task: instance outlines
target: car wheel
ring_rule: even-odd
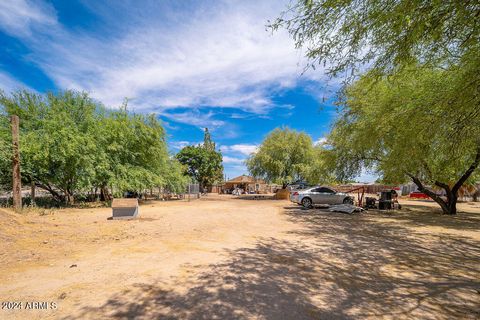
[[[354,203],[353,199],[349,197],[348,197],[343,200],[343,204],[348,204],[353,205]]]
[[[302,206],[305,208],[311,208],[312,206],[312,200],[309,198],[303,198],[301,202]]]

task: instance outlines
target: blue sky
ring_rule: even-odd
[[[336,114],[333,104],[340,81],[326,77],[322,69],[303,71],[306,61],[301,50],[296,50],[291,39],[283,30],[273,34],[265,29],[266,21],[276,18],[289,1],[149,1],[1,0],[0,5],[0,88],[7,92],[20,88],[27,88],[40,92],[74,89],[87,91],[94,98],[113,108],[119,107],[124,98],[128,98],[130,111],[146,113],[155,112],[167,128],[169,148],[175,152],[185,145],[200,142],[203,138],[203,128],[208,127],[224,156],[225,173],[230,178],[247,172],[243,162],[269,132],[280,125],[309,133],[314,141],[321,141],[328,132]],[[367,175],[362,180],[373,179]]]

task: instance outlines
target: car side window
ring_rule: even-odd
[[[317,188],[315,192],[326,193],[333,194],[336,193],[332,190],[328,188],[322,187],[321,188]]]

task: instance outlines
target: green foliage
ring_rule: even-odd
[[[57,193],[54,188],[60,190],[70,201],[74,191],[87,187],[91,182],[90,180],[94,173],[94,166],[93,155],[97,147],[93,139],[96,119],[95,104],[84,94],[78,94],[71,92],[65,92],[58,95],[49,94],[45,97],[27,92],[16,92],[9,98],[4,95],[0,98],[8,115],[15,114],[20,117],[20,148],[22,177],[28,181],[36,181],[44,188],[50,191],[58,197]]]
[[[368,73],[359,80],[345,89],[343,102],[344,110],[341,118],[337,121],[329,138],[336,158],[338,177],[344,179],[359,174],[362,168],[374,170],[381,174],[385,182],[400,183],[415,178],[423,182],[450,190],[455,193],[466,179],[474,179],[480,156],[480,94],[478,86],[462,86],[469,81],[479,83],[479,74],[472,71],[479,67],[473,64],[471,59],[465,63],[445,69],[424,68],[414,65],[407,68],[393,76],[380,79]],[[468,171],[471,166],[475,167],[472,175]]]
[[[0,188],[3,189],[11,190],[12,187],[11,182],[11,171],[12,145],[10,129],[10,123],[8,118],[3,111],[0,115]]]
[[[164,174],[165,182],[164,187],[171,192],[176,193],[184,193],[189,182],[190,182],[190,178],[183,174],[185,170],[183,166],[176,158],[171,158],[173,159],[169,159],[169,165],[167,166],[168,170]]]
[[[99,167],[97,171],[97,181],[98,187],[105,187],[112,184],[120,191],[128,190],[137,192],[157,186],[161,186],[167,183],[164,178],[169,163],[164,130],[154,115],[145,116],[136,114],[132,115],[128,113],[125,104],[119,111],[107,111],[101,122],[100,134],[97,142],[102,146],[103,152],[95,154],[105,166]]]
[[[307,167],[305,174],[305,179],[308,183],[313,185],[320,184],[332,184],[338,182],[335,175],[335,157],[334,153],[330,150],[328,146],[318,145],[313,145],[313,157],[310,164]]]
[[[478,178],[478,166],[480,162],[480,105],[479,101],[480,65],[480,7],[477,1],[369,0],[360,1],[342,0],[299,0],[269,26],[274,30],[283,27],[292,35],[297,47],[305,47],[311,66],[322,64],[331,76],[345,76],[348,80],[357,79],[357,74],[369,69],[367,74],[345,89],[343,97],[344,112],[329,138],[333,148],[324,154],[334,159],[338,178],[343,180],[358,174],[365,167],[381,173],[385,182],[402,182],[410,178],[425,192],[430,192],[423,186],[424,181],[446,190],[447,202],[430,193],[446,213],[454,213],[458,190],[463,184]]]
[[[208,130],[208,128],[205,128],[204,139],[203,147],[207,150],[211,150],[209,151],[215,150],[215,143],[212,141],[211,136]]]
[[[22,177],[25,183],[35,182],[38,186],[50,192],[56,200],[72,202],[74,195],[94,189],[105,190],[111,186],[120,194],[127,190],[140,192],[145,189],[169,185],[179,190],[186,181],[178,176],[179,164],[174,160],[169,159],[163,128],[154,115],[140,115],[128,113],[125,105],[119,110],[108,110],[88,97],[86,93],[67,91],[56,94],[39,95],[25,91],[20,91],[8,96],[2,93],[0,97],[0,103],[2,115],[0,125],[0,139],[5,142],[0,149],[0,167],[4,184],[10,184],[11,170],[11,152],[8,140],[11,140],[8,118],[11,114],[19,114],[21,127],[20,144]],[[174,181],[168,179],[179,179]]]
[[[179,162],[184,165],[184,174],[199,182],[202,188],[210,186],[222,180],[223,176],[222,154],[218,151],[215,150],[215,145],[212,141],[207,128],[205,131],[204,144],[196,146],[185,146],[176,156]]]
[[[415,61],[421,61],[427,65],[443,65],[457,62],[467,55],[478,55],[480,34],[479,22],[480,18],[480,6],[477,1],[441,1],[407,0],[394,1],[384,0],[366,0],[362,1],[342,0],[323,0],[311,1],[299,0],[269,26],[274,30],[283,27],[287,29],[294,39],[297,47],[304,47],[313,67],[317,64],[326,65],[333,76],[342,75],[346,71],[356,72],[365,65],[373,68],[378,73],[389,73],[397,67],[410,64]]]
[[[315,183],[326,178],[323,169],[322,158],[318,157],[318,153],[322,152],[321,148],[314,148],[311,138],[306,134],[285,128],[281,129],[277,128],[270,133],[261,144],[257,152],[251,155],[246,162],[249,172],[256,177],[260,177],[270,182],[278,183],[284,185],[297,180],[305,180]]]

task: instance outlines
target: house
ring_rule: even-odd
[[[231,179],[225,182],[223,186],[223,193],[230,193],[236,188],[244,189],[243,190],[248,193],[268,193],[268,187],[265,181],[261,179],[255,179],[254,177],[243,175],[238,177]]]

